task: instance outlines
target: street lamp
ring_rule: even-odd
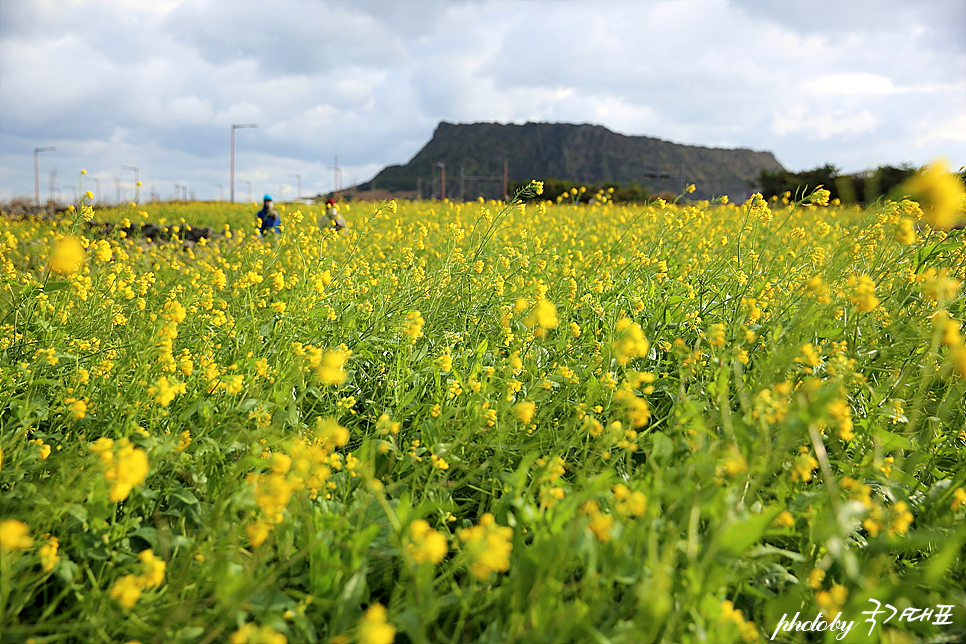
[[[445,163],[441,162],[437,162],[436,164],[441,170],[441,200],[446,200],[446,188],[445,190],[446,178]]]
[[[230,151],[230,201],[234,204],[234,167],[235,129],[242,128],[258,128],[257,124],[232,124],[231,128]]]
[[[328,169],[332,169],[334,171],[333,186],[333,197],[336,201],[340,200],[342,187],[342,168],[338,166],[338,159],[339,155],[335,155],[335,166],[327,166]]]
[[[248,202],[250,203],[252,200],[252,182],[249,180],[239,180],[239,182],[247,184],[248,192]]]
[[[36,205],[40,206],[39,197],[39,167],[38,156],[40,152],[51,151],[55,151],[56,147],[38,147],[34,149],[34,160],[35,182],[35,199]]]
[[[95,203],[100,203],[100,182],[98,178],[88,177],[88,180],[95,182],[96,186],[96,199]]]
[[[69,185],[65,184],[64,185],[63,187],[72,189],[73,190],[74,198],[73,203],[77,204],[77,187],[73,185]]]
[[[301,203],[302,199],[301,184],[301,175],[296,173],[289,173],[288,176],[297,178],[297,200]]]
[[[213,186],[218,188],[219,190],[219,202],[223,201],[223,186],[220,184],[212,184]]]
[[[139,200],[139,189],[140,185],[139,176],[139,172],[138,168],[134,166],[130,166],[122,165],[121,168],[126,170],[130,170],[134,172],[135,178],[135,193],[134,200],[137,204]]]

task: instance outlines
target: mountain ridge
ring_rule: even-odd
[[[739,148],[718,148],[675,143],[648,136],[633,136],[616,133],[601,125],[562,123],[529,123],[521,124],[479,123],[460,124],[441,121],[429,141],[407,164],[387,166],[370,181],[358,186],[359,190],[377,188],[394,192],[417,191],[420,197],[441,197],[441,163],[446,165],[446,195],[452,198],[501,197],[505,162],[508,181],[554,178],[589,184],[613,182],[625,185],[634,182],[644,186],[653,194],[664,192],[681,193],[687,184],[696,184],[695,199],[726,195],[733,200],[744,200],[762,169],[772,171],[785,170],[771,152]]]

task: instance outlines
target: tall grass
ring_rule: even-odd
[[[263,239],[254,232],[252,208],[193,204],[129,207],[110,212],[84,211],[59,224],[5,221],[1,224],[0,365],[0,638],[5,642],[406,642],[752,642],[768,639],[784,614],[838,614],[859,622],[846,641],[879,641],[893,627],[912,642],[964,637],[965,355],[961,334],[966,237],[929,228],[915,202],[884,202],[868,209],[823,205],[821,192],[799,202],[626,206],[549,204],[535,199],[535,183],[514,202],[352,204],[345,233],[319,230],[317,208],[283,211],[283,233]],[[217,235],[196,245],[124,237],[117,228],[102,240],[88,236],[83,218],[214,227]],[[902,608],[954,605],[953,625],[895,620],[868,637],[870,598]],[[785,641],[815,641],[793,631]]]

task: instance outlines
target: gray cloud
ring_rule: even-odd
[[[798,1],[740,0],[585,1],[285,0],[274,2],[211,0],[90,0],[82,2],[22,0],[0,3],[0,199],[33,193],[32,148],[55,144],[59,150],[42,155],[43,173],[56,167],[60,177],[73,176],[83,167],[107,184],[132,182],[120,165],[138,165],[163,197],[173,192],[173,183],[188,183],[200,199],[217,197],[219,183],[226,193],[230,124],[256,122],[258,129],[237,131],[236,175],[256,183],[255,192],[276,191],[302,173],[304,194],[331,190],[333,157],[339,153],[346,183],[366,180],[385,165],[405,162],[427,141],[439,120],[521,122],[529,120],[600,123],[616,131],[696,144],[770,149],[792,170],[832,162],[848,170],[905,162],[924,163],[941,153],[961,165],[966,155],[966,6],[959,0]]]

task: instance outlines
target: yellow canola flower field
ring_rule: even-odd
[[[943,227],[963,206],[934,203],[958,192],[931,174],[916,184],[935,200],[924,210],[915,200],[884,201],[866,209],[834,203],[822,189],[798,201],[752,197],[745,203],[566,204],[543,201],[536,181],[510,201],[343,203],[346,231],[320,230],[320,206],[281,205],[281,233],[259,236],[251,207],[222,204],[154,204],[93,211],[83,204],[61,221],[0,219],[0,630],[5,641],[164,642],[752,642],[769,640],[783,613],[837,611],[860,624],[870,598],[901,607],[952,606],[948,624],[906,620],[886,626],[901,641],[952,641],[966,636],[962,591],[966,472],[966,344],[963,340],[966,235]],[[152,241],[136,233],[148,221],[167,230]],[[182,241],[193,226],[212,229],[198,241]]]

